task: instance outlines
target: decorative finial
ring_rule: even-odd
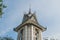
[[[29,7],[29,14],[31,14],[31,4]]]

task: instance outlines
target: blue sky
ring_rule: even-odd
[[[60,37],[60,0],[4,0],[4,4],[7,5],[7,8],[3,10],[4,12],[3,16],[4,17],[0,18],[0,36],[5,36],[9,35],[7,36],[12,37],[16,40],[17,36],[17,33],[13,31],[13,28],[17,27],[22,21],[24,13],[27,12],[28,12],[30,4],[31,6],[32,13],[33,12],[37,11],[36,12],[36,16],[39,23],[40,24],[44,26],[45,27],[47,27],[47,30],[44,32],[43,33],[44,38],[46,35],[46,37],[49,36],[50,37],[51,36]]]

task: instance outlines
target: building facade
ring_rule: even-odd
[[[22,22],[18,27],[14,28],[14,32],[15,30],[18,34],[17,40],[42,40],[42,31],[43,33],[46,29],[46,28],[40,25],[37,21],[35,13],[31,13],[31,9],[28,10],[30,11],[26,14],[24,14],[23,21]]]

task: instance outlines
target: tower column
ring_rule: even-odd
[[[33,40],[33,25],[31,25],[30,30],[30,40]]]
[[[39,30],[39,38],[37,39],[42,40],[42,32],[43,31]]]
[[[24,31],[25,34],[24,39],[27,40],[27,26],[25,26],[25,33]]]
[[[30,38],[31,34],[30,36],[31,31],[30,28],[31,28],[29,24],[27,31],[27,40],[30,40],[31,36]]]
[[[19,29],[18,34],[17,40],[20,40],[20,31]]]
[[[31,28],[32,30],[31,29],[32,33],[32,37],[31,35],[32,39],[33,40],[33,24]]]

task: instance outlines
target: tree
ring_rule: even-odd
[[[2,17],[3,12],[3,8],[7,8],[6,7],[3,3],[3,0],[0,0],[0,17]]]
[[[13,40],[13,38],[9,37],[4,37],[5,40]]]
[[[9,37],[0,37],[0,40],[15,40],[13,38]]]

